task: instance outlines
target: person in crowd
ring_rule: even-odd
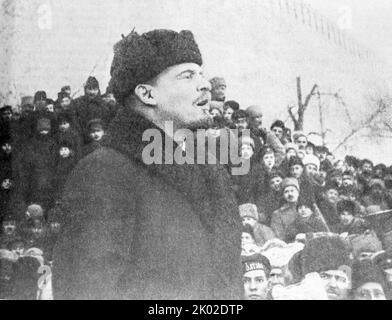
[[[339,190],[336,185],[337,184],[332,183],[328,183],[323,187],[324,191],[323,196],[321,200],[318,204],[318,206],[327,224],[331,231],[335,232],[336,226],[340,223],[340,219],[338,214],[336,205],[340,199],[339,194]]]
[[[337,212],[340,219],[340,223],[337,227],[337,232],[341,234],[342,233],[348,233],[349,235],[356,234],[361,234],[370,228],[369,223],[365,220],[361,218],[357,217],[358,212],[354,201],[348,200],[340,200],[337,204]]]
[[[250,203],[246,203],[239,206],[240,215],[242,219],[242,224],[251,226],[253,231],[255,242],[258,246],[262,246],[269,240],[276,238],[274,233],[269,227],[264,224],[266,219],[263,215],[260,216],[257,209],[256,205]]]
[[[278,238],[284,241],[288,240],[289,234],[288,235],[289,228],[294,222],[297,216],[297,210],[296,206],[298,201],[300,191],[300,187],[297,178],[285,178],[282,183],[283,196],[285,201],[285,204],[277,210],[272,213],[271,223],[271,227],[277,237]]]
[[[211,79],[210,78],[211,90],[211,101],[225,102],[226,98],[226,92],[227,86],[224,78],[220,77],[215,77]]]
[[[322,232],[328,232],[330,231],[321,213],[317,207],[311,204],[302,201],[297,203],[297,215],[293,224],[288,227],[287,235],[288,242],[293,242],[298,234],[302,234]]]
[[[89,77],[84,87],[85,93],[83,96],[73,100],[70,107],[70,111],[73,117],[73,125],[79,132],[84,139],[84,143],[88,143],[89,139],[87,126],[88,122],[94,119],[101,119],[106,127],[115,116],[117,107],[113,107],[104,102],[100,94],[99,81],[94,77]]]
[[[275,155],[274,151],[270,146],[266,145],[265,145],[261,151],[261,158],[263,166],[267,174],[271,172],[274,167],[275,169]]]
[[[0,237],[0,249],[8,249],[9,245],[18,237],[19,237],[19,233],[17,223],[17,221],[14,217],[10,215],[3,218],[1,225],[2,227]]]
[[[308,140],[306,134],[305,134],[302,132],[295,132],[294,134],[293,132],[294,143],[297,144],[299,150],[301,150],[305,151],[306,149],[307,143],[308,145]]]
[[[350,299],[350,295],[351,281],[350,272],[352,264],[352,260],[350,257],[350,251],[347,244],[342,238],[337,235],[323,235],[306,240],[304,249],[293,257],[289,264],[289,268],[295,280],[300,281],[309,273],[317,272],[323,281],[324,288],[327,294],[328,300],[346,300]]]
[[[288,142],[284,134],[286,128],[284,122],[281,120],[277,120],[273,122],[270,128],[270,129],[281,142],[284,145]]]
[[[329,173],[327,181],[328,182],[336,185],[336,187],[340,189],[342,186],[343,180],[343,176],[341,171],[334,169]]]
[[[244,294],[244,300],[270,300],[270,292],[269,277],[271,270],[271,266],[269,260],[264,256],[258,253],[248,256],[242,256],[243,272]]]
[[[373,162],[368,159],[362,159],[357,179],[359,184],[363,185],[364,193],[367,193],[369,188],[369,183],[373,176]]]
[[[76,159],[80,159],[82,157],[82,153],[83,141],[81,136],[78,132],[72,125],[72,118],[70,114],[66,112],[63,112],[58,115],[57,123],[58,125],[55,138],[58,143],[63,142],[67,143],[70,147],[70,150],[74,151]]]
[[[373,178],[381,179],[385,179],[384,178],[386,171],[387,168],[385,164],[381,163],[374,166],[373,171]]]
[[[268,227],[271,223],[272,213],[280,208],[284,204],[284,200],[282,194],[282,183],[285,176],[278,170],[274,169],[268,173],[267,178],[269,184],[268,187],[268,192],[257,195],[256,204],[260,212],[264,215],[265,219],[265,223]]]
[[[210,113],[213,118],[218,117],[223,118],[222,107],[215,101],[211,101],[210,106]]]
[[[12,142],[11,138],[4,138],[0,140],[0,147],[1,145],[0,154],[0,222],[4,216],[10,215],[12,213],[11,202],[11,198],[14,187],[13,162],[13,153]]]
[[[327,155],[329,151],[327,147],[325,146],[316,146],[314,150],[315,155],[319,158],[320,162],[321,163],[325,161],[327,161],[332,165],[327,159]]]
[[[169,132],[163,124],[169,120],[173,121],[174,129],[186,128],[193,130],[204,127],[212,120],[206,113],[210,97],[210,83],[203,77],[201,55],[191,31],[178,32],[160,29],[140,34],[134,31],[114,45],[114,55],[109,86],[121,106],[109,127],[103,140],[104,146],[80,160],[68,178],[62,200],[62,209],[66,217],[53,253],[53,290],[56,299],[240,299],[243,291],[240,254],[241,222],[228,171],[225,165],[188,165],[144,164],[142,152],[149,142],[141,140],[146,129],[154,129],[166,137]],[[162,234],[167,238],[162,241]]]
[[[308,141],[307,146],[306,144],[305,151],[306,155],[315,155],[315,146],[312,142]],[[316,157],[318,158],[317,155]]]
[[[374,178],[376,179],[371,179],[368,184],[368,193],[362,197],[362,204],[363,204],[365,208],[376,205],[379,206],[379,211],[391,209],[390,204],[392,204],[392,203],[391,199],[387,198],[387,195],[385,191],[385,184],[383,180],[382,179]]]
[[[65,111],[69,111],[72,101],[71,97],[65,92],[60,92],[58,95],[58,99],[56,104],[55,105],[55,111],[57,114],[61,113]]]
[[[101,148],[102,144],[102,140],[105,134],[105,130],[104,123],[101,119],[93,119],[88,122],[87,127],[89,138],[89,143],[84,146],[83,149],[82,153],[83,157],[95,151],[96,149]]]
[[[371,260],[365,260],[359,261],[359,260],[354,262],[352,269],[352,296],[353,300],[387,300],[386,294],[387,290],[385,280],[380,270],[373,264]]]
[[[292,157],[297,157],[298,148],[296,144],[288,142],[288,143],[285,144],[286,155],[285,157],[279,166],[280,171],[282,171],[283,172],[285,176],[289,176],[290,174],[289,162]]]
[[[388,300],[392,299],[391,292],[392,294],[392,253],[390,249],[389,247],[389,249],[379,252],[371,257],[373,264],[377,269],[381,271],[385,285],[385,292],[387,295]]]
[[[45,91],[37,91],[34,96],[34,110],[39,112],[44,111],[46,111],[46,108],[48,100],[47,95]]]
[[[24,211],[28,204],[33,203],[38,203],[46,209],[50,208],[54,200],[53,185],[55,166],[56,141],[52,136],[52,128],[50,119],[46,118],[39,118],[36,127],[36,131],[33,137],[27,141],[17,162],[17,183],[13,196],[15,196],[13,202],[15,205],[16,214]]]

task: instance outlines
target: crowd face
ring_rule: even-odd
[[[343,187],[347,187],[352,186],[354,185],[354,181],[352,176],[347,175],[343,175],[342,182]]]
[[[60,102],[60,106],[65,109],[66,109],[70,106],[71,102],[71,99],[67,96],[63,98],[62,99]]]
[[[244,285],[244,300],[265,300],[268,298],[269,286],[269,282],[264,270],[253,270],[245,273],[243,277]]]
[[[70,127],[70,123],[65,121],[61,122],[63,123],[60,123],[59,127],[60,131],[64,132],[68,130]]]
[[[283,194],[284,198],[287,203],[296,203],[298,199],[299,195],[299,192],[296,187],[292,186],[287,186],[284,190]]]
[[[12,117],[12,111],[8,109],[3,111],[2,112],[2,116],[3,120],[8,121],[10,121]]]
[[[312,154],[312,155],[314,154],[314,150],[313,146],[306,145],[305,150],[306,154]]]
[[[348,299],[349,290],[351,285],[350,280],[346,273],[340,270],[329,270],[321,273],[320,272],[320,276],[324,282],[327,295],[329,300],[344,300]]]
[[[341,223],[346,226],[351,224],[353,222],[354,218],[353,214],[352,213],[347,211],[344,211],[340,213],[339,216]]]
[[[232,116],[234,112],[234,110],[232,108],[228,107],[228,108],[224,110],[223,114],[223,118],[227,121],[231,121],[232,120]]]
[[[275,163],[275,158],[274,153],[268,153],[263,156],[263,162],[266,168],[270,170],[274,167]]]
[[[297,154],[296,150],[292,149],[288,149],[290,150],[287,150],[286,154],[286,158],[289,160],[291,157],[296,156],[297,156]]]
[[[241,147],[241,158],[247,160],[248,160],[253,156],[254,152],[252,146],[248,144],[243,144]]]
[[[25,250],[24,242],[18,241],[12,245],[11,250],[14,253],[19,257],[21,257],[23,254]]]
[[[52,112],[53,114],[54,110],[54,105],[53,104],[48,104],[46,107],[46,109],[48,112]]]
[[[211,94],[212,100],[217,101],[225,101],[226,93],[226,88],[227,88],[225,84],[221,84],[221,85],[216,86],[211,89]]]
[[[8,143],[4,143],[2,146],[2,151],[6,154],[8,155],[11,154],[12,149],[11,144]]]
[[[331,203],[336,204],[339,200],[339,194],[337,190],[335,189],[330,189],[326,191],[327,200]]]
[[[220,111],[214,108],[215,109],[213,109],[210,111],[210,115],[213,117],[220,117],[221,115]]]
[[[67,147],[61,147],[59,151],[60,156],[63,158],[68,158],[71,154],[71,150]]]
[[[318,172],[317,167],[313,164],[307,164],[305,167],[306,173],[310,176],[314,176],[318,174]]]
[[[385,293],[381,284],[374,282],[368,282],[357,288],[354,294],[354,300],[386,300],[386,298]]]
[[[369,175],[372,173],[373,169],[371,164],[367,162],[365,162],[362,167],[362,173]]]
[[[343,181],[342,176],[338,175],[331,177],[331,181],[336,184],[339,188],[342,186]]]
[[[270,180],[270,186],[271,190],[272,190],[276,192],[280,192],[281,190],[281,185],[283,180],[282,177],[278,176],[274,177]]]
[[[297,164],[292,166],[291,165],[290,172],[291,176],[297,179],[298,179],[302,176],[304,168],[301,165]]]
[[[383,195],[383,189],[380,185],[376,184],[377,185],[372,186],[371,191],[372,196],[375,198],[381,198]]]
[[[313,214],[312,209],[304,205],[302,205],[298,207],[298,213],[299,217],[304,218],[304,219],[308,218]]]
[[[85,93],[88,98],[92,99],[98,96],[99,92],[99,89],[97,88],[85,88]]]
[[[89,134],[91,139],[94,141],[98,142],[99,141],[103,138],[104,134],[104,130],[101,128],[95,128],[91,130],[90,134]]]
[[[273,126],[272,131],[275,135],[277,138],[282,139],[283,137],[283,128],[279,127],[274,127]]]
[[[305,150],[306,147],[308,142],[307,138],[304,136],[300,136],[300,138],[299,136],[295,142],[300,150]]]
[[[252,217],[248,217],[247,216],[243,217],[242,221],[243,225],[246,225],[247,224],[253,228],[254,228],[257,222],[257,220]]]
[[[45,110],[47,105],[47,101],[45,100],[38,100],[35,104],[35,109],[38,110]]]
[[[14,221],[4,221],[3,224],[3,233],[8,236],[12,236],[15,233],[16,229],[16,222]]]
[[[249,233],[245,232],[243,232],[241,236],[241,246],[243,247],[247,245],[254,245],[255,243],[254,239],[253,238]]]
[[[210,91],[211,87],[209,81],[204,77],[202,68],[198,65],[194,63],[183,63],[168,68],[157,76],[150,92],[153,101],[150,101],[158,107],[157,111],[164,120],[172,120],[176,126],[183,128],[197,128],[210,122],[211,117],[209,114],[209,103],[211,98]]]
[[[258,129],[262,129],[263,118],[264,117],[260,116],[249,117],[250,127],[253,128]]]
[[[240,130],[244,130],[248,128],[248,123],[247,118],[238,118],[235,122],[235,124],[236,128]]]
[[[12,185],[12,183],[10,179],[8,177],[6,180],[5,178],[2,182],[1,187],[2,189],[7,190],[11,189]]]

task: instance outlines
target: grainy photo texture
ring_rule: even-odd
[[[391,83],[392,29],[390,0],[198,0],[142,0],[0,0],[0,300],[392,300],[392,88]],[[150,314],[166,313],[157,304]]]

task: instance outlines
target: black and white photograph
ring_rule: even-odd
[[[392,0],[110,0],[0,0],[0,300],[64,300],[195,301],[193,310],[183,306],[152,303],[144,312],[145,316],[185,317],[186,313],[239,315],[247,308],[246,300],[392,300]],[[217,304],[195,304],[203,299]]]

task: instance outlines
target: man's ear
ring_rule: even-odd
[[[139,100],[143,102],[144,104],[152,106],[156,106],[157,104],[153,94],[153,88],[151,85],[145,84],[139,84],[135,89],[134,91],[136,96],[140,99]]]

